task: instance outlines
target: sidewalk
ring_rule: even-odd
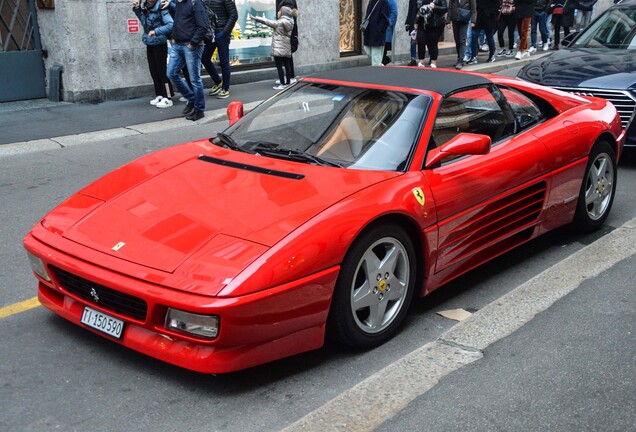
[[[186,126],[191,123],[180,116],[185,103],[176,101],[174,107],[159,109],[149,105],[152,95],[145,98],[89,103],[50,102],[46,99],[0,103],[0,157],[9,155],[62,147],[67,143],[79,143],[88,140],[95,141],[133,134],[152,132]],[[258,103],[275,94],[274,79],[269,80],[232,85],[229,99],[219,99],[206,93],[206,116],[196,123],[203,124],[225,119],[227,105],[234,100],[239,100],[246,104],[246,109],[250,109]],[[518,67],[542,54],[538,53],[526,60],[498,59],[495,63],[482,63],[466,66],[464,70],[488,73],[498,72],[507,68]],[[456,59],[454,43],[440,43],[439,67],[452,68]],[[485,62],[487,53],[480,53],[479,60]],[[273,68],[271,76],[275,76]]]

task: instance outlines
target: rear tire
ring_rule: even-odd
[[[576,211],[573,222],[573,226],[577,231],[587,233],[597,230],[603,225],[608,216],[612,206],[616,189],[617,173],[616,157],[613,148],[605,141],[600,141],[594,145],[590,153],[577,204]]]
[[[337,280],[327,325],[328,333],[333,339],[350,346],[360,348],[367,348],[379,345],[387,341],[395,334],[406,315],[413,295],[416,275],[414,246],[406,231],[395,224],[377,225],[361,235],[354,243],[346,254]]]

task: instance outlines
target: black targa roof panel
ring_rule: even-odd
[[[389,67],[368,66],[362,67],[339,69],[310,75],[308,78],[312,78],[373,85],[390,86],[409,88],[433,91],[440,94],[445,95],[461,88],[490,84],[492,82],[483,76],[446,70],[440,70],[427,68],[407,67]]]

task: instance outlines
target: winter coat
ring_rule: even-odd
[[[549,0],[537,0],[534,9],[535,13],[545,12],[548,10],[550,2]]]
[[[450,21],[458,21],[458,10],[459,8],[471,10],[471,18],[470,22],[476,22],[476,18],[477,14],[476,9],[476,0],[449,0],[448,8],[449,10],[448,17]]]
[[[515,0],[516,14],[517,19],[529,18],[533,16],[536,0]]]
[[[566,0],[563,7],[563,12],[561,20],[561,26],[571,28],[574,26],[574,13],[576,6],[576,2],[572,0]]]
[[[216,32],[217,34],[222,31],[224,35],[230,35],[238,19],[238,11],[234,0],[209,0],[209,5],[212,11],[216,14],[217,20],[217,26]]]
[[[386,31],[389,25],[389,16],[390,12],[387,0],[369,1],[364,17],[369,19],[369,23],[367,27],[363,32],[363,42],[364,46],[380,46],[384,47],[386,38]]]
[[[476,27],[480,29],[496,29],[498,25],[497,18],[498,13],[500,5],[500,0],[477,0],[476,5],[477,12]]]
[[[208,19],[202,0],[183,0],[174,4],[174,21],[172,37],[177,43],[189,43],[195,46],[203,43],[203,40],[208,30]]]
[[[166,44],[169,37],[170,37],[173,27],[173,19],[168,10],[166,9],[161,9],[160,1],[158,0],[152,8],[148,9],[142,9],[141,7],[133,8],[133,11],[140,21],[141,25],[144,30],[142,37],[142,40],[145,45],[153,46]],[[154,29],[155,35],[151,37],[147,34]]]
[[[254,16],[254,20],[266,25],[274,29],[274,32],[272,36],[271,53],[272,57],[286,57],[288,58],[292,56],[291,39],[292,32],[294,25],[292,14],[292,10],[288,7],[281,7],[282,15],[280,19],[272,20],[262,17]]]
[[[291,42],[292,40],[292,52],[295,52],[298,47],[298,16],[299,14],[297,5],[296,0],[282,0],[277,7],[277,11],[281,6],[287,6],[292,9],[292,14],[294,23],[294,27],[292,31]]]
[[[446,23],[446,16],[448,12],[448,5],[447,0],[434,0],[433,2],[435,7],[434,7],[431,18],[428,23],[426,27],[435,28],[444,27]]]

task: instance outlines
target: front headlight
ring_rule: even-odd
[[[217,337],[219,326],[219,317],[214,315],[200,315],[187,312],[176,309],[168,308],[166,316],[165,327],[168,329],[175,330],[192,335],[211,339]]]
[[[39,276],[46,281],[51,282],[51,279],[42,260],[39,258],[33,255],[27,251],[27,255],[33,272]]]

